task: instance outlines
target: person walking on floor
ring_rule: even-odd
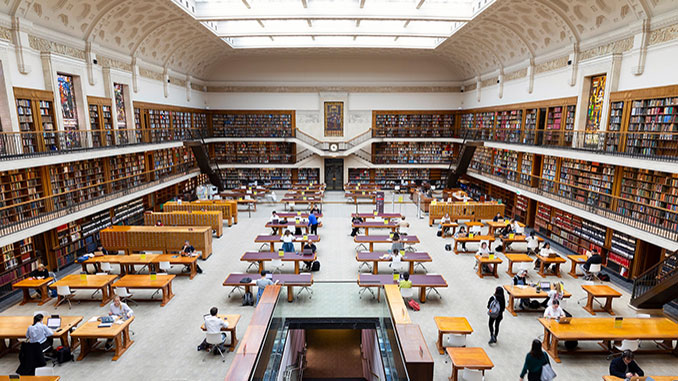
[[[550,361],[547,354],[542,349],[542,344],[538,339],[533,340],[530,352],[526,355],[523,367],[520,376],[520,381],[524,380],[525,375],[527,374],[527,381],[542,381],[542,371],[544,366],[548,364],[550,365]]]
[[[487,305],[489,320],[488,324],[490,332],[490,339],[488,343],[489,344],[497,343],[497,335],[498,337],[500,323],[503,318],[503,314],[505,309],[505,298],[502,286],[497,286],[494,294],[489,299]]]

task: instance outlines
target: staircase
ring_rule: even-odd
[[[217,165],[217,169],[216,171],[212,168],[211,163],[204,140],[201,135],[199,140],[195,140],[188,141],[184,141],[184,146],[188,147],[192,150],[201,172],[207,174],[209,180],[212,185],[216,186],[219,191],[225,190],[224,182],[221,176],[221,172]]]
[[[675,252],[639,276],[634,281],[631,301],[631,305],[637,308],[648,309],[661,309],[666,304],[678,298],[678,252]]]
[[[446,188],[453,188],[457,187],[458,180],[466,173],[471,162],[476,149],[484,144],[482,141],[469,141],[465,138],[458,160],[456,162],[456,167],[452,171],[453,162],[451,163],[448,171],[448,175],[446,183]]]

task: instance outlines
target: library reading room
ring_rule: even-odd
[[[0,0],[0,380],[55,381],[212,381],[678,381],[678,67],[678,0]]]

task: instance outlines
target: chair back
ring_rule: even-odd
[[[596,274],[601,272],[602,266],[601,264],[591,264],[589,270],[590,273]]]
[[[280,259],[275,259],[271,260],[271,265],[275,267],[282,267],[283,265],[283,261]]]
[[[62,296],[67,296],[71,294],[71,291],[69,286],[57,286],[57,295]]]
[[[213,345],[217,345],[222,343],[222,334],[219,332],[215,333],[206,333],[206,337],[205,338],[207,343]]]
[[[410,288],[400,288],[400,291],[401,295],[404,299],[408,299],[413,297],[414,291],[412,287],[408,287]]]
[[[466,346],[466,336],[468,335],[456,334],[448,334],[447,341],[447,346],[458,347],[462,347]]]
[[[108,273],[104,272],[99,272],[94,275],[109,275]]]
[[[160,270],[167,271],[171,268],[171,265],[169,261],[161,261],[160,263],[159,261],[159,266]]]
[[[641,313],[637,313],[636,316],[638,318],[651,318],[651,315],[649,314]]]
[[[620,351],[630,350],[630,351],[634,352],[638,349],[640,344],[640,340],[635,339],[637,340],[623,340],[620,347],[619,348]]]
[[[107,262],[102,262],[101,264],[100,262],[101,271],[107,273],[113,270],[112,269],[111,263]]]
[[[46,367],[35,368],[35,376],[54,376],[54,368],[50,366],[44,366]]]
[[[125,287],[116,287],[115,290],[114,289],[116,295],[122,297],[127,297],[131,296],[131,295]]]
[[[481,370],[469,369],[464,369],[462,373],[462,380],[465,381],[482,381],[483,379],[483,375]]]

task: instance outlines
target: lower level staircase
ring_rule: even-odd
[[[631,305],[637,308],[648,309],[661,309],[666,304],[678,298],[678,252],[675,252],[639,276],[634,281]]]
[[[215,171],[212,166],[210,158],[205,143],[197,140],[185,141],[184,146],[191,148],[195,158],[202,173],[205,173],[208,177],[211,184],[217,187],[220,191],[225,190],[225,184],[219,170]]]
[[[466,141],[463,146],[458,159],[456,163],[456,167],[453,172],[452,170],[448,171],[448,175],[446,183],[446,188],[453,188],[457,187],[457,183],[460,178],[466,173],[469,166],[471,162],[476,149],[484,145],[482,141]]]

